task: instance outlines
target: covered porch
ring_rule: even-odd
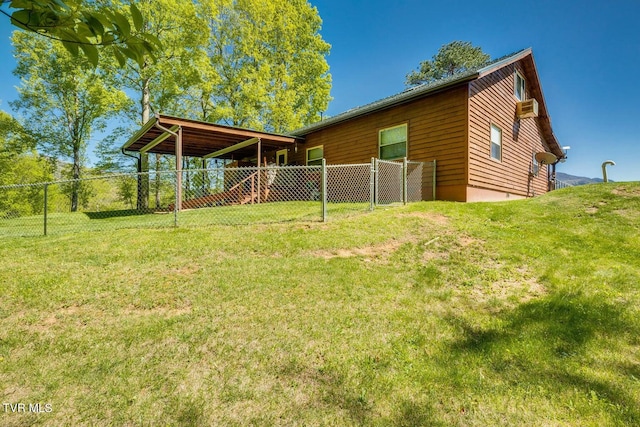
[[[239,204],[259,202],[266,199],[266,181],[262,176],[260,168],[267,165],[267,162],[283,165],[288,163],[288,151],[297,149],[297,143],[302,141],[295,137],[228,126],[163,115],[157,115],[150,120],[125,143],[122,148],[123,153],[151,153],[175,156],[176,166],[176,202],[178,209],[187,208],[205,203],[216,203],[222,200],[237,200]],[[223,194],[210,194],[201,196],[198,200],[184,200],[182,194],[183,158],[199,158],[203,160],[203,166],[208,159],[221,159],[229,161],[235,166],[255,166],[257,171],[238,182],[230,183]]]

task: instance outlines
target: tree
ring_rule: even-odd
[[[139,126],[147,122],[154,112],[158,112],[179,114],[184,112],[182,105],[186,88],[198,83],[191,78],[195,75],[194,69],[198,63],[197,58],[207,57],[204,51],[208,33],[206,22],[196,14],[196,4],[191,0],[142,0],[137,3],[142,15],[142,30],[160,41],[162,48],[155,51],[155,61],[146,60],[142,62],[128,61],[124,67],[113,67],[109,72],[117,76],[117,86],[130,92],[136,94],[136,107],[129,110],[129,119]],[[144,173],[149,171],[149,154],[140,153],[138,169],[142,173],[138,179],[138,209],[143,210],[148,209],[149,189],[149,177]],[[126,5],[120,0],[105,0],[104,4],[115,10],[126,10]],[[156,166],[160,165],[161,159],[156,155]]]
[[[34,186],[15,187],[16,184],[29,184],[51,180],[49,163],[34,152],[32,142],[25,133],[19,123],[6,112],[0,110],[0,186],[13,186],[0,189],[0,218],[9,218],[18,216],[36,214],[43,211],[43,202],[42,187]]]
[[[161,41],[163,48],[156,52],[157,61],[140,63],[129,61],[125,67],[115,70],[119,75],[119,87],[138,94],[137,107],[130,118],[139,124],[147,122],[153,112],[178,115],[200,120],[283,132],[317,120],[319,113],[327,108],[331,81],[325,57],[330,47],[319,35],[321,21],[316,10],[303,0],[203,0],[196,2],[189,0],[145,0],[137,3],[143,17],[143,31],[154,35]],[[143,174],[139,182],[140,208],[147,208],[149,185]],[[148,154],[140,154],[140,171],[148,171]],[[121,0],[109,0],[114,9],[125,7]],[[156,156],[156,166],[161,165],[161,159]]]
[[[482,51],[481,47],[475,47],[469,42],[455,41],[441,47],[437,54],[433,56],[432,60],[426,60],[420,63],[418,71],[413,71],[406,76],[406,86],[413,86],[426,83],[456,74],[472,68],[481,66],[489,62],[490,56]]]
[[[210,18],[211,33],[208,51],[210,64],[217,79],[206,102],[202,104],[210,107],[209,120],[224,122],[231,125],[263,129],[276,132],[285,132],[315,121],[326,108],[330,99],[331,77],[326,59],[331,46],[324,41],[319,33],[322,23],[317,10],[305,0],[233,0],[222,6],[218,15]]]
[[[98,47],[111,46],[113,54],[122,67],[128,57],[140,63],[148,59],[160,45],[158,39],[152,35],[142,31],[142,15],[134,3],[130,4],[127,12],[121,13],[107,7],[99,7],[98,0],[0,0],[1,4],[7,4],[15,11],[10,14],[2,10],[0,12],[10,18],[11,23],[17,27],[61,42],[76,58],[81,50],[93,67],[98,64]]]
[[[120,88],[129,90],[137,94],[137,107],[131,110],[130,119],[139,124],[144,124],[149,120],[153,112],[161,112],[168,113],[181,108],[181,96],[188,86],[198,83],[187,77],[193,75],[192,69],[197,63],[197,58],[205,55],[204,48],[206,44],[207,25],[196,13],[196,3],[191,0],[142,0],[137,3],[141,11],[143,31],[162,42],[162,49],[155,52],[155,61],[146,60],[142,62],[129,61],[123,66],[111,70],[118,76],[118,84]],[[125,9],[126,5],[120,0],[104,1],[114,9]]]
[[[84,164],[87,145],[94,131],[105,129],[107,119],[112,114],[121,110],[128,100],[124,92],[113,89],[111,84],[106,81],[108,77],[92,66],[88,60],[72,56],[60,43],[21,32],[14,32],[12,39],[17,65],[14,74],[23,80],[18,90],[19,98],[10,104],[18,111],[24,114],[22,125],[24,129],[43,151],[52,157],[68,161],[70,165],[69,177],[74,180],[79,180]],[[75,181],[70,190],[71,211],[77,211],[80,191],[79,181]]]

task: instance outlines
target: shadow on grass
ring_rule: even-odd
[[[396,419],[390,420],[391,425],[406,427],[422,426],[443,427],[449,425],[443,421],[438,420],[438,416],[431,405],[425,402],[418,403],[406,400],[400,403],[400,411]]]
[[[640,409],[634,395],[613,379],[638,374],[638,367],[625,364],[618,364],[599,367],[600,373],[609,374],[595,378],[588,369],[581,369],[583,359],[587,361],[589,348],[606,348],[609,338],[632,339],[640,333],[640,328],[624,317],[626,307],[608,302],[602,298],[567,293],[552,295],[546,298],[529,302],[498,316],[503,323],[499,329],[483,329],[471,324],[463,317],[450,317],[449,322],[462,330],[463,336],[450,347],[452,357],[463,365],[465,360],[482,360],[486,367],[507,381],[515,380],[519,382],[524,378],[527,382],[555,388],[558,393],[580,390],[591,402],[599,401],[612,417],[633,425],[640,425]],[[601,340],[597,347],[590,345],[597,340]],[[613,378],[609,382],[602,377]]]
[[[375,381],[366,373],[356,368],[356,372],[349,372],[349,368],[339,365],[311,366],[296,360],[291,360],[284,362],[280,361],[275,368],[279,375],[289,377],[295,383],[305,384],[315,391],[312,401],[321,408],[331,414],[343,414],[348,421],[344,425],[370,426],[377,425],[400,426],[427,426],[442,427],[450,425],[438,418],[438,414],[434,407],[435,402],[423,396],[396,395],[393,401],[393,412],[386,417],[381,417],[378,404],[370,395],[374,394]],[[300,410],[308,410],[306,404]]]
[[[89,219],[94,220],[98,220],[105,219],[126,217],[141,216],[157,213],[152,210],[138,210],[132,209],[130,210],[121,210],[107,211],[87,212],[83,212]],[[159,213],[167,213],[167,211],[159,211]]]

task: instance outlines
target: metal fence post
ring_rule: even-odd
[[[379,203],[379,163],[377,158],[373,158],[374,172],[374,206],[377,207]]]
[[[174,213],[174,227],[178,227],[178,211],[182,201],[181,198],[182,173],[182,169],[180,166],[179,170],[177,167],[176,174],[175,194]]]
[[[408,189],[408,181],[407,183],[408,175],[407,171],[408,167],[408,164],[407,159],[405,156],[403,159],[403,178],[402,176],[403,184],[403,196],[402,194],[403,204],[405,205],[407,204],[408,194],[407,195]]]
[[[44,236],[47,236],[47,230],[48,210],[48,185],[46,182],[44,185],[44,212],[43,210],[44,216]]]
[[[375,158],[371,157],[370,176],[370,211],[374,211],[375,201]]]
[[[322,158],[321,186],[321,192],[322,214],[322,221],[325,222],[327,221],[327,170],[326,159]]]
[[[436,159],[434,159],[433,162],[433,169],[432,188],[432,200],[436,201]]]

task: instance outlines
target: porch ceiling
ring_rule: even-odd
[[[174,132],[182,128],[182,155],[190,157],[203,157],[253,138],[260,138],[263,151],[286,147],[296,142],[296,137],[268,133],[168,116],[158,115],[148,122],[126,142],[122,149],[133,152],[141,152],[176,155],[176,137],[158,128],[155,123]],[[217,158],[232,159],[239,159],[256,156],[256,147],[248,146],[222,154]]]

